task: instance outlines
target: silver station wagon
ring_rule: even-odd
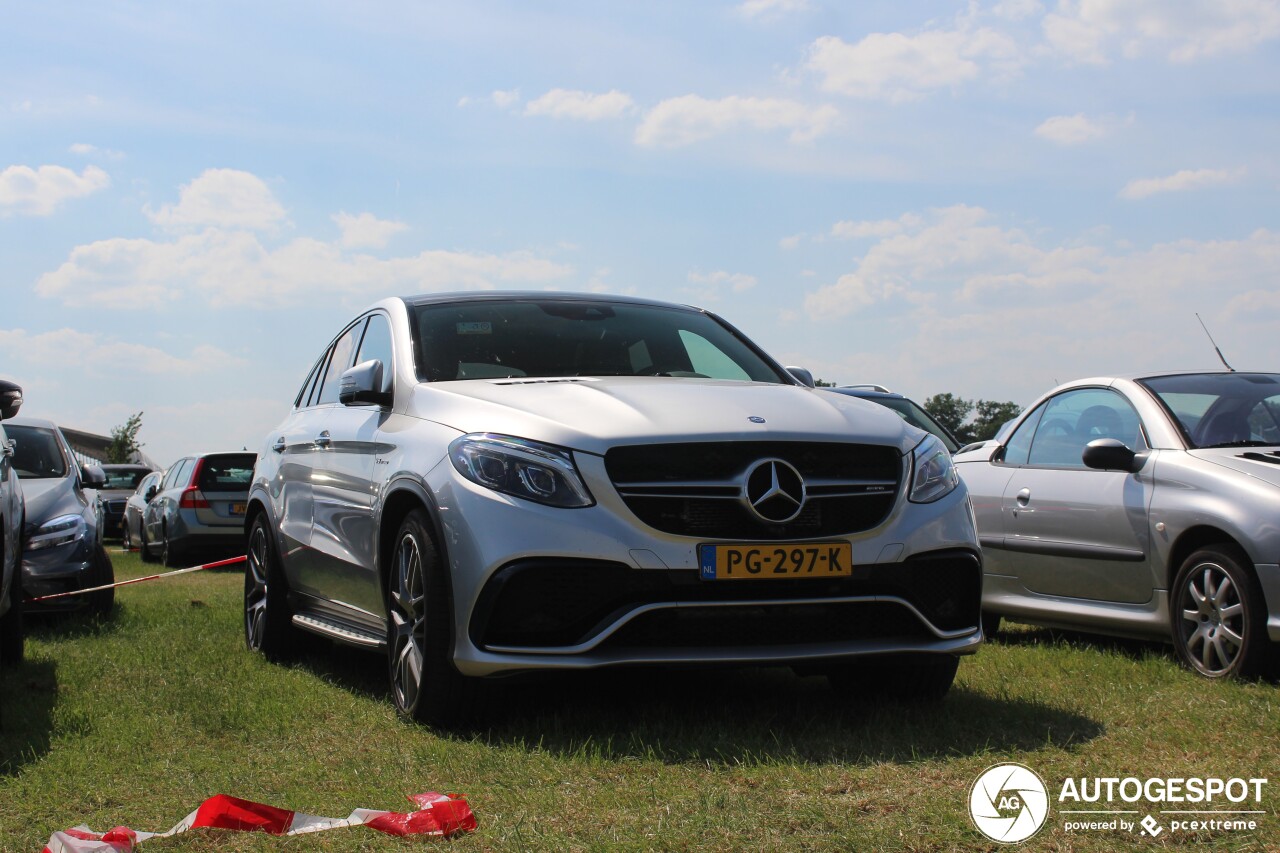
[[[1125,636],[1171,639],[1181,660],[1204,676],[1215,678],[1257,674],[1269,664],[1280,627],[1280,374],[1217,371],[1083,379],[1055,388],[1028,408],[1005,438],[955,456],[956,465],[972,496],[984,556],[983,615],[990,633],[1002,616],[1031,623]]]
[[[245,624],[247,646],[276,656],[302,631],[384,653],[397,708],[405,717],[447,725],[460,721],[475,704],[477,679],[522,673],[634,665],[787,665],[826,675],[841,690],[939,698],[953,682],[958,658],[980,644],[980,555],[967,498],[944,445],[877,404],[809,388],[722,320],[702,310],[635,299],[547,294],[473,293],[386,299],[351,321],[321,354],[288,414],[260,451],[248,501]]]

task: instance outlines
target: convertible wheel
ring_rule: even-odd
[[[114,569],[105,547],[99,545],[95,550],[90,571],[86,577],[85,588],[102,586],[114,583]],[[105,619],[113,608],[115,592],[113,587],[88,594],[88,612],[93,616]]]
[[[924,655],[926,656],[892,658],[874,662],[848,664],[829,669],[826,674],[833,691],[843,699],[873,699],[884,696],[912,703],[939,702],[951,688],[958,668],[959,658],[952,655]]]
[[[450,659],[453,625],[446,578],[429,531],[429,520],[422,510],[413,510],[399,528],[393,551],[391,586],[388,599],[388,638],[390,682],[398,713],[406,719],[446,728],[466,723],[476,710],[477,686],[474,680],[460,675]]]
[[[277,556],[272,546],[265,515],[256,516],[248,538],[244,591],[244,618],[245,642],[248,649],[259,652],[272,659],[284,657],[294,649],[296,635],[292,625],[287,599],[287,590]]]
[[[1198,673],[1209,678],[1245,678],[1256,674],[1263,668],[1269,648],[1265,632],[1266,616],[1262,595],[1247,558],[1238,548],[1227,544],[1202,549],[1190,555],[1180,569],[1174,582],[1171,616],[1173,639],[1179,658]]]

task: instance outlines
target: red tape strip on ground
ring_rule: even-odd
[[[415,835],[448,837],[477,829],[477,821],[465,799],[455,794],[444,795],[431,792],[408,797],[419,809],[408,814],[356,808],[346,819],[313,816],[220,794],[209,798],[181,822],[166,832],[157,833],[136,831],[126,827],[117,827],[105,833],[94,833],[85,825],[54,833],[42,853],[132,853],[138,844],[151,838],[169,837],[198,827],[242,831],[260,831],[274,835],[298,835],[345,827],[363,825],[392,836],[408,836]]]
[[[156,580],[188,573],[227,566],[245,562],[247,557],[240,556],[196,566],[148,576],[131,579],[94,587],[52,594],[23,600],[30,603],[39,602],[71,596],[83,595],[89,593],[149,581]]]

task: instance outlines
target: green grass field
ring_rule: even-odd
[[[218,570],[121,588],[110,621],[28,622],[27,662],[0,675],[0,850],[38,853],[53,831],[85,822],[98,832],[117,825],[165,831],[211,794],[224,793],[314,814],[342,817],[355,807],[407,810],[406,795],[429,790],[465,793],[479,820],[478,832],[448,843],[461,850],[1074,850],[1155,849],[1211,841],[1215,850],[1280,850],[1280,689],[1274,683],[1210,684],[1181,669],[1162,646],[1087,640],[1017,626],[961,664],[957,686],[940,706],[842,705],[819,678],[799,678],[785,671],[612,674],[506,688],[502,716],[474,735],[443,735],[398,721],[388,697],[382,657],[327,647],[291,666],[274,665],[244,650],[241,623],[242,576],[233,570]],[[1045,828],[1027,844],[1008,848],[987,841],[973,828],[966,808],[969,789],[983,768],[1008,759],[1027,764],[1047,781],[1052,798],[1066,776],[1237,776],[1270,778],[1258,831],[1248,834],[1164,833],[1155,841],[1134,835],[1066,833],[1056,809]],[[357,828],[289,839],[203,830],[143,844],[150,851],[394,851],[422,845]],[[134,554],[113,553],[118,579],[150,574]]]

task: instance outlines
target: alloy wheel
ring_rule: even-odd
[[[390,596],[393,637],[391,670],[396,701],[400,709],[409,712],[416,708],[423,686],[426,634],[426,602],[422,555],[418,543],[412,533],[405,532],[397,545],[394,562],[395,584]]]
[[[265,530],[259,525],[255,525],[250,536],[247,552],[247,563],[245,575],[245,595],[244,602],[246,646],[256,651],[262,649],[266,632],[268,608],[267,541]]]
[[[1192,569],[1185,582],[1181,625],[1182,637],[1190,662],[1205,675],[1220,676],[1232,667],[1244,646],[1245,610],[1238,588],[1223,566],[1206,561]]]

